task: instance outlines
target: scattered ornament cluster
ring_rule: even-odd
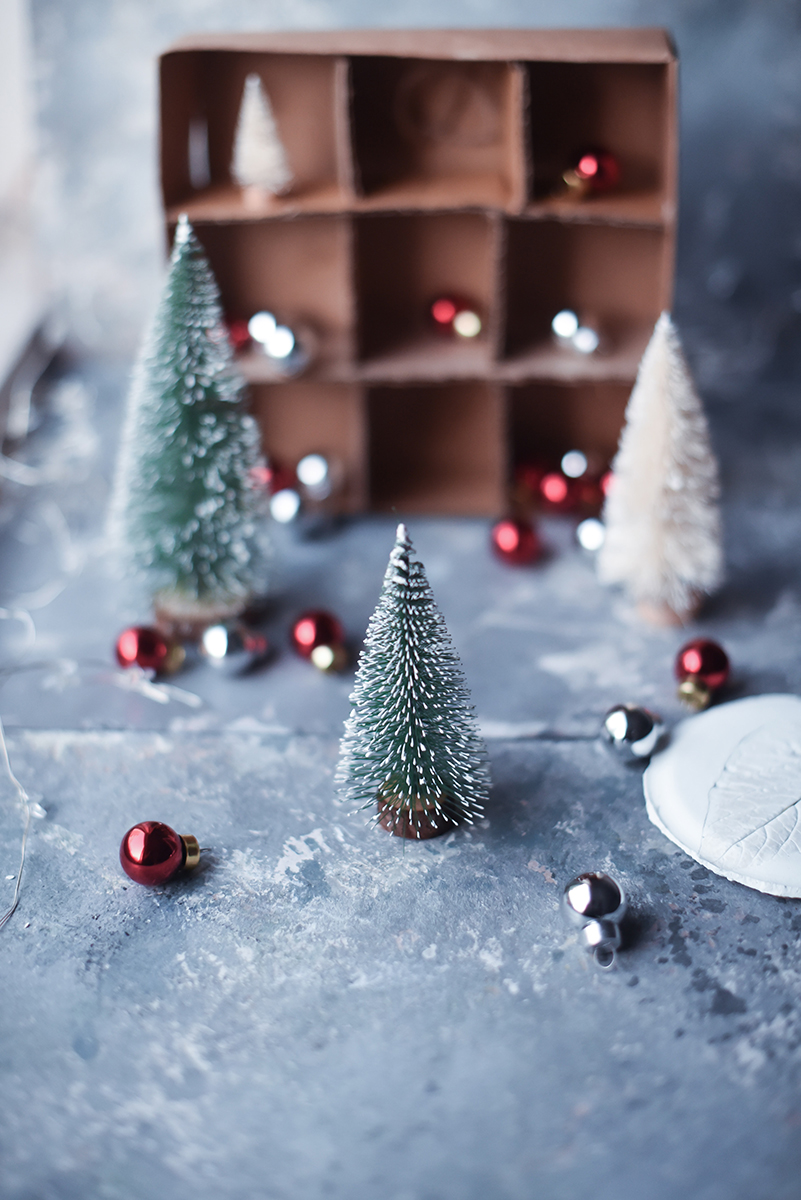
[[[482,320],[474,305],[468,301],[454,296],[445,295],[436,298],[430,305],[430,316],[434,327],[439,333],[467,340],[477,337],[482,331]]]
[[[292,375],[298,374],[308,366],[311,359],[309,349],[301,344],[301,340],[289,326],[279,324],[274,314],[262,309],[248,318],[228,318],[225,323],[232,347],[236,353],[253,352],[263,355],[283,374]]]
[[[696,711],[706,708],[730,676],[730,663],[725,650],[714,640],[696,637],[678,650],[674,665],[674,674],[679,681],[678,698]],[[665,733],[665,725],[660,717],[647,709],[631,703],[614,705],[604,716],[600,733],[603,743],[622,761],[628,764],[645,763],[660,744]]]
[[[599,348],[601,339],[597,331],[588,325],[581,324],[578,315],[571,309],[562,309],[554,316],[551,323],[551,329],[559,345],[572,348],[582,354],[587,355],[594,353]]]
[[[231,675],[242,676],[261,668],[271,659],[273,650],[265,635],[242,620],[211,624],[203,630],[196,644],[197,651],[203,660],[216,667],[225,668]],[[188,662],[187,645],[154,626],[135,626],[126,629],[118,637],[115,648],[118,663],[124,668],[137,667],[156,676],[168,676],[180,670]],[[343,627],[336,617],[322,610],[303,612],[293,623],[289,637],[293,648],[322,672],[339,672],[348,666],[348,658]]]
[[[256,485],[270,495],[269,505],[272,518],[282,524],[290,524],[300,515],[304,507],[319,505],[334,494],[338,473],[334,465],[322,454],[312,453],[301,458],[293,469],[274,460],[270,460],[251,471],[251,477]]]
[[[533,521],[534,513],[561,513],[579,517],[576,533],[579,544],[587,551],[597,551],[604,542],[604,527],[599,516],[606,495],[612,485],[612,475],[604,463],[594,462],[581,450],[575,449],[567,451],[558,463],[545,460],[520,464],[516,470],[513,506],[520,515],[508,516],[495,523],[491,532],[491,545],[497,556],[511,565],[531,564],[541,557],[543,548]]]

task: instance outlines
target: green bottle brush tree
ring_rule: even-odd
[[[344,799],[375,810],[375,821],[397,836],[420,839],[439,835],[463,822],[471,823],[482,815],[490,781],[486,751],[477,727],[460,662],[434,598],[422,564],[416,558],[404,524],[400,524],[385,576],[381,596],[368,628],[351,699],[353,706],[342,740],[337,778]]]
[[[209,624],[240,612],[263,581],[259,521],[261,502],[252,473],[260,461],[258,425],[243,407],[244,382],[237,372],[222,316],[217,285],[202,249],[186,217],[180,217],[165,286],[135,370],[121,446],[112,509],[112,535],[132,570],[148,585],[160,623],[187,637]]]

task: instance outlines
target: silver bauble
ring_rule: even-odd
[[[238,622],[210,626],[204,632],[200,641],[200,652],[214,667],[223,668],[230,674],[245,674],[263,665],[269,656],[270,648],[266,636]]]
[[[614,964],[616,952],[622,941],[620,925],[627,911],[627,899],[621,886],[609,875],[597,872],[588,872],[577,876],[566,885],[562,899],[562,912],[568,922],[579,929],[579,937],[584,946],[593,956],[598,966],[607,970]]]
[[[627,763],[643,762],[649,758],[656,748],[664,732],[664,724],[659,716],[640,706],[632,704],[618,704],[609,710],[603,720],[600,736],[605,744],[623,761]]]

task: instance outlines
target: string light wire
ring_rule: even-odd
[[[0,930],[4,927],[13,915],[19,903],[23,870],[24,866],[32,813],[32,805],[29,795],[14,773],[10,763],[3,724],[0,717],[0,752],[2,756],[4,768],[8,778],[16,790],[24,813],[24,824],[21,844],[20,861],[11,905],[0,918]]]

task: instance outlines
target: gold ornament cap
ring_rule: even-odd
[[[180,835],[185,851],[185,857],[182,870],[190,870],[194,868],[198,865],[200,858],[200,849],[198,839],[193,835]]]
[[[696,712],[700,712],[709,706],[712,696],[711,689],[696,676],[691,676],[681,682],[677,691],[678,698]]]

